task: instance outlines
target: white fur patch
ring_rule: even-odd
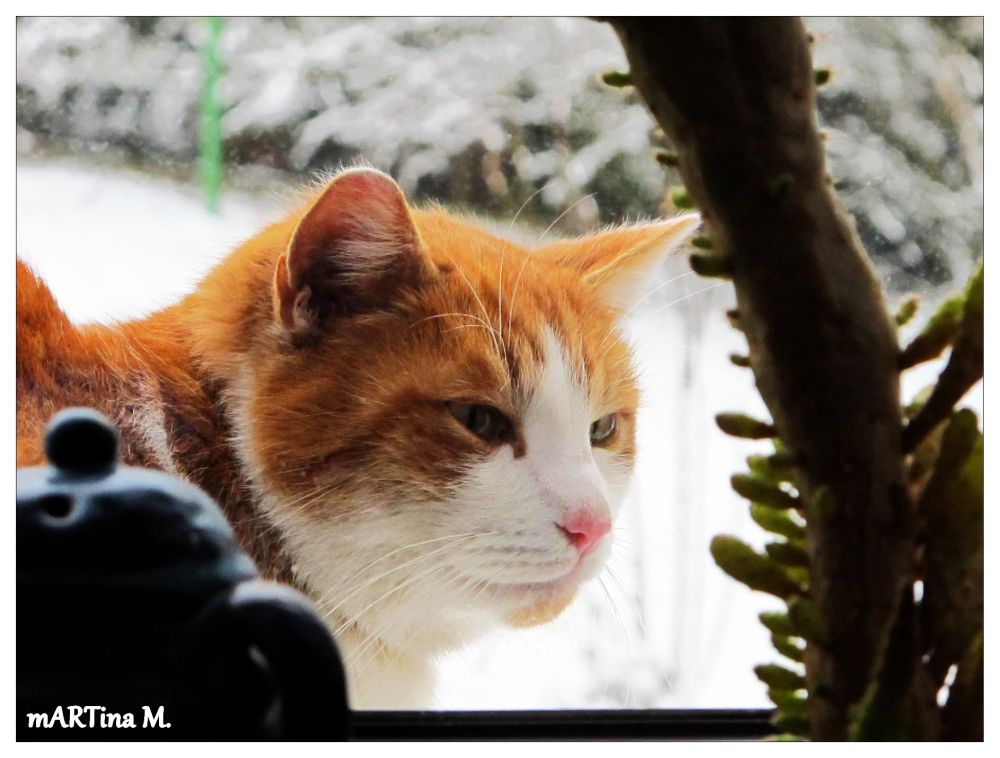
[[[579,384],[562,347],[552,332],[546,334],[545,367],[523,422],[524,435],[527,447],[527,462],[545,494],[556,521],[579,509],[606,516],[612,516],[609,492],[595,460],[589,433],[594,414],[585,388]]]
[[[599,573],[610,550],[611,534],[579,563],[579,555],[557,525],[570,510],[583,508],[614,517],[626,492],[630,468],[609,452],[591,448],[588,432],[596,411],[557,338],[550,332],[546,337],[545,352],[522,422],[526,454],[516,458],[512,445],[503,445],[471,468],[444,502],[385,502],[369,492],[343,493],[330,521],[322,521],[268,492],[252,445],[253,431],[248,409],[254,383],[248,372],[228,398],[239,457],[254,483],[262,511],[281,529],[298,571],[337,638],[345,663],[352,706],[360,708],[428,707],[433,678],[432,656],[455,648],[544,601],[547,584],[573,576],[559,592],[573,594],[575,583]]]

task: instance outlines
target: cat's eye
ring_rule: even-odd
[[[487,442],[498,442],[508,437],[513,427],[510,421],[505,415],[495,408],[487,405],[470,404],[448,401],[446,406],[453,417],[469,431]]]
[[[617,415],[613,413],[596,420],[591,424],[590,431],[590,440],[592,445],[601,445],[611,440],[615,433],[617,426]]]

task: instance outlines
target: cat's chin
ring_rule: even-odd
[[[562,597],[549,598],[525,608],[514,611],[506,617],[507,624],[514,628],[528,628],[550,622],[559,616],[576,596],[576,587],[568,594]]]
[[[595,577],[601,572],[611,551],[611,539],[603,540],[593,551],[582,557],[576,566],[565,576],[554,581],[535,584],[507,585],[507,592],[523,593],[526,601],[524,605],[506,615],[505,620],[508,625],[515,628],[526,628],[550,622],[559,616],[574,599],[583,583]]]

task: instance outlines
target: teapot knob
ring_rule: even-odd
[[[113,468],[118,458],[118,432],[107,418],[94,410],[86,408],[67,408],[56,414],[49,423],[45,439],[45,452],[50,463],[64,473],[80,475],[104,473]]]

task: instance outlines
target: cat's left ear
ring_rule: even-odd
[[[383,307],[397,296],[401,288],[419,285],[434,276],[436,269],[425,253],[402,190],[388,175],[374,169],[360,168],[343,171],[337,175],[317,197],[298,223],[285,254],[279,257],[274,275],[274,308],[276,320],[290,333],[298,335],[317,332],[331,317],[355,314]]]
[[[579,272],[583,280],[594,287],[606,302],[617,308],[627,309],[641,299],[649,290],[649,278],[666,257],[688,239],[700,225],[700,216],[696,214],[685,214],[666,220],[615,228],[594,233],[578,239],[560,241],[541,247],[537,253],[556,263]]]

